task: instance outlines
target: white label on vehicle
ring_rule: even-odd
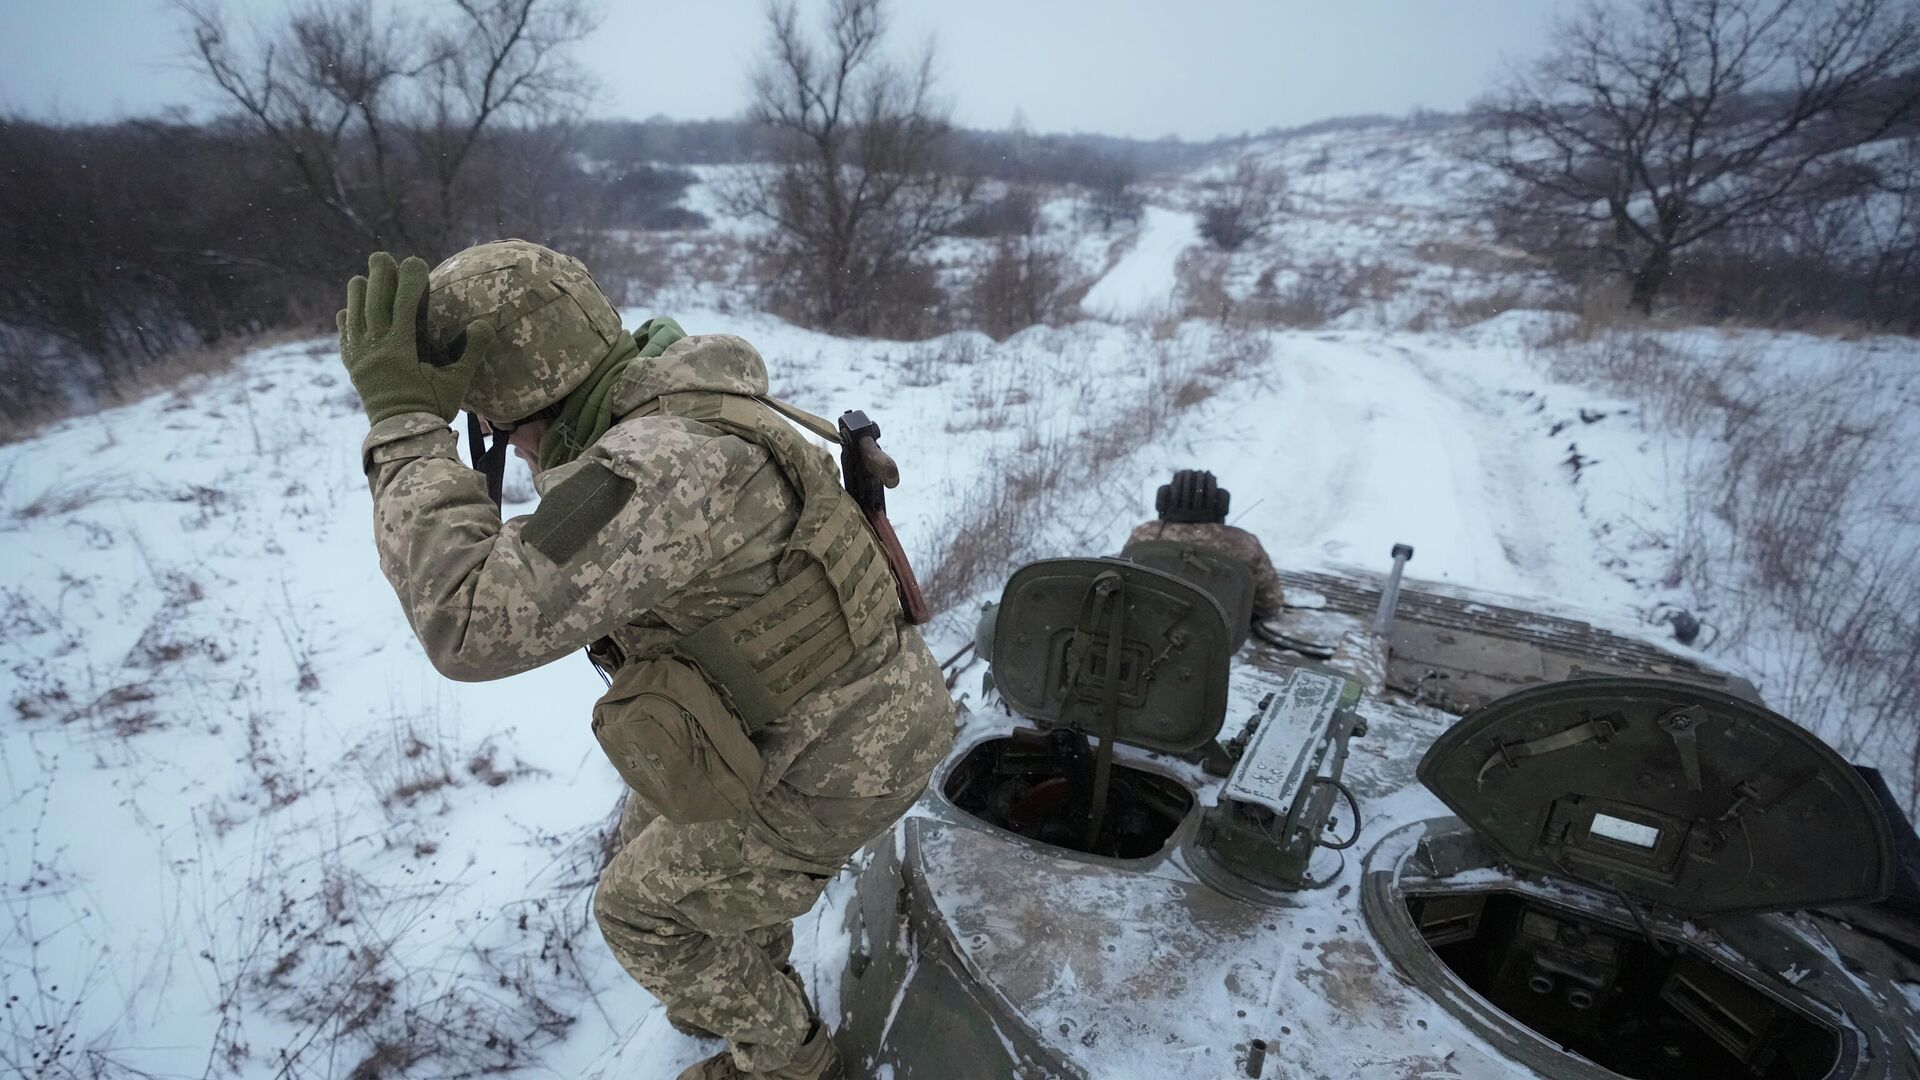
[[[1595,813],[1589,831],[1593,835],[1618,842],[1649,849],[1655,848],[1661,832],[1656,828],[1610,816],[1602,813]]]

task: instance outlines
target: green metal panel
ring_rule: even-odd
[[[1574,679],[1511,693],[1470,714],[1435,741],[1418,767],[1418,778],[1510,863],[1525,871],[1576,880],[1691,914],[1778,910],[1875,901],[1885,896],[1892,879],[1891,829],[1875,796],[1856,771],[1826,744],[1782,716],[1729,694],[1669,680],[1607,676]]]
[[[1095,731],[1106,677],[1103,658],[1109,642],[1104,620],[1091,635],[1078,632],[1097,578],[1109,573],[1118,575],[1125,599],[1115,736],[1120,742],[1186,755],[1211,745],[1224,719],[1233,632],[1218,601],[1193,582],[1121,558],[1044,559],[1017,570],[1005,587],[991,634],[994,684],[1005,702],[1017,712],[1042,723]],[[1076,681],[1075,635],[1091,638],[1078,647],[1093,649],[1097,669]]]
[[[1231,634],[1228,645],[1236,652],[1247,638],[1251,626],[1255,587],[1252,569],[1240,560],[1219,552],[1172,540],[1149,540],[1130,544],[1121,553],[1122,557],[1186,579],[1201,587],[1218,601],[1226,615]]]

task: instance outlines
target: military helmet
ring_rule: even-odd
[[[1230,503],[1230,492],[1219,487],[1213,474],[1209,471],[1181,470],[1176,472],[1170,484],[1159,486],[1156,497],[1156,507],[1160,520],[1172,523],[1224,523]]]
[[[462,406],[494,423],[511,424],[559,401],[585,380],[624,332],[617,313],[581,261],[526,240],[506,239],[470,247],[445,260],[431,271],[424,319],[426,344],[433,353],[456,354],[467,324],[475,319],[490,322],[497,333],[491,355],[481,364]]]

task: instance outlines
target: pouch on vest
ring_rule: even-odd
[[[746,810],[763,777],[764,763],[741,721],[697,670],[683,661],[666,657],[630,662],[616,671],[609,688],[593,707],[592,729],[602,748],[624,780],[648,808],[676,823],[689,824],[733,818]]]

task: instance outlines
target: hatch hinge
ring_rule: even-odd
[[[1703,780],[1698,746],[1697,733],[1700,718],[1697,706],[1688,705],[1673,709],[1659,718],[1657,724],[1673,741],[1680,759],[1685,779],[1690,791],[1699,792],[1703,790]]]
[[[1732,799],[1727,809],[1717,817],[1722,821],[1739,818],[1748,813],[1759,814],[1796,792],[1812,779],[1811,772],[1792,776],[1783,776],[1762,772],[1739,782],[1731,788]]]

